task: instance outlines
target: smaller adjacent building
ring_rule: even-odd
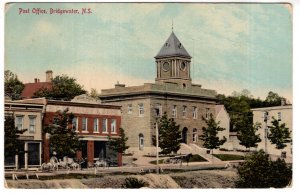
[[[292,105],[284,105],[280,106],[268,107],[263,108],[259,108],[251,109],[253,113],[253,121],[254,125],[257,122],[262,124],[260,129],[258,130],[258,134],[260,134],[260,137],[262,141],[259,143],[257,148],[258,150],[262,149],[268,153],[268,154],[273,155],[279,156],[284,152],[287,157],[292,157],[292,143],[288,143],[286,147],[282,150],[280,150],[276,149],[274,144],[270,144],[272,143],[267,138],[268,133],[270,133],[268,126],[272,126],[271,122],[273,117],[278,120],[279,120],[281,124],[285,123],[287,128],[291,131],[291,138],[292,136],[292,131],[293,133],[292,124],[293,120]]]
[[[25,103],[14,101],[5,100],[5,116],[13,116],[15,119],[15,125],[19,130],[26,129],[26,130],[19,138],[23,144],[20,155],[16,156],[6,157],[5,160],[5,168],[17,168],[15,169],[21,168],[28,169],[36,167],[40,167],[42,162],[42,125],[44,109],[44,105],[35,103]]]

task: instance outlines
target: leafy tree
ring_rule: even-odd
[[[99,97],[99,95],[96,89],[95,88],[91,88],[91,90],[89,94],[89,96],[95,99],[98,99]]]
[[[239,128],[237,136],[240,141],[239,143],[247,148],[256,147],[257,147],[258,144],[257,143],[261,142],[260,135],[256,135],[256,133],[261,126],[260,122],[253,125],[252,122],[242,121],[241,122],[238,128]]]
[[[179,124],[178,126],[174,120],[175,119],[168,119],[168,118],[165,112],[164,114],[160,119],[158,122],[158,129],[159,133],[158,138],[159,146],[161,149],[161,154],[169,154],[173,152],[176,153],[180,148],[181,137],[181,133],[179,129],[180,128]],[[153,136],[152,140],[154,145],[156,145],[156,136]]]
[[[110,136],[108,136],[108,145],[110,148],[111,149],[116,152],[123,154],[129,147],[126,143],[128,139],[128,137],[126,137],[125,133],[123,128],[121,128],[119,129],[120,133],[120,136],[117,138],[113,138]]]
[[[277,106],[281,105],[281,100],[284,98],[282,97],[281,97],[277,94],[279,93],[277,93],[270,91],[267,96],[265,100],[265,105],[268,106]]]
[[[203,117],[202,118],[205,122],[207,126],[202,128],[203,132],[203,134],[198,137],[204,142],[203,146],[206,148],[211,150],[219,148],[220,145],[224,144],[227,140],[225,136],[222,137],[224,138],[220,140],[220,139],[217,134],[218,134],[219,131],[222,131],[226,129],[219,126],[220,122],[216,122],[214,119],[212,113],[209,118],[210,119],[207,119]]]
[[[123,188],[140,188],[149,186],[149,184],[143,180],[142,179],[140,180],[136,179],[138,178],[129,177],[125,179],[125,183],[123,184],[122,185]]]
[[[273,120],[271,121],[272,125],[273,126],[268,126],[269,130],[270,130],[270,134],[268,135],[268,139],[270,140],[272,144],[275,144],[277,149],[283,149],[287,146],[286,143],[289,143],[293,140],[291,140],[289,128],[287,128],[285,123],[279,124],[279,121],[273,117],[272,118]]]
[[[69,77],[67,75],[63,75],[61,76],[57,76],[53,79],[52,80],[52,88],[48,89],[46,88],[42,88],[35,92],[34,96],[37,97],[44,97],[52,99],[61,99],[66,100],[68,101],[72,99],[76,96],[86,93],[82,86],[77,83],[75,78]]]
[[[6,95],[13,99],[11,100],[21,99],[21,94],[24,88],[24,84],[18,79],[17,75],[13,73],[9,70],[5,70],[4,79],[5,96]]]
[[[76,151],[81,150],[82,147],[77,134],[72,128],[72,121],[74,117],[73,113],[68,113],[68,108],[63,111],[57,111],[56,114],[55,119],[52,124],[50,124],[44,128],[44,133],[46,133],[50,134],[49,143],[50,141],[50,147],[51,151],[55,151],[56,152],[58,157],[61,158],[65,156],[71,156],[75,155]]]
[[[6,117],[5,118],[5,122],[4,126],[5,130],[4,137],[4,142],[5,146],[4,149],[5,157],[17,155],[21,150],[23,143],[18,139],[20,135],[24,133],[27,129],[18,130],[17,126],[16,128],[15,125],[15,121],[14,116],[8,116]]]
[[[246,160],[242,165],[238,167],[238,175],[239,177],[236,183],[236,187],[241,188],[268,188],[272,187],[277,188],[283,188],[289,185],[292,179],[292,171],[291,167],[286,164],[284,160],[278,159],[275,161],[271,161],[268,154],[261,150],[260,151],[249,156]]]

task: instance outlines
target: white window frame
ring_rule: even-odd
[[[193,137],[192,138],[194,143],[198,141],[198,135],[197,130],[198,129],[194,128],[192,134],[193,132]]]
[[[197,119],[198,117],[198,108],[195,106],[193,106],[193,119]]]
[[[175,105],[173,105],[172,112],[172,118],[177,118],[177,106]]]
[[[184,118],[188,117],[187,116],[187,106],[184,105],[183,107],[182,116]]]
[[[78,117],[75,116],[72,120],[72,130],[75,130],[75,132],[78,132]],[[75,121],[75,125],[74,127],[74,123]]]
[[[132,104],[128,104],[128,114],[132,114],[133,111]]]
[[[83,117],[82,119],[82,132],[88,132],[87,125],[88,127],[87,123],[88,125],[88,118],[87,117]],[[85,122],[85,126],[84,125],[83,121],[86,121]],[[84,130],[83,127],[84,127],[86,128]],[[84,120],[84,119],[85,119],[86,120]]]
[[[102,133],[107,134],[108,132],[108,119],[107,118],[103,118],[102,121]]]
[[[22,130],[24,125],[24,115],[18,115],[16,116],[15,125],[18,129],[18,130]],[[21,121],[18,120],[19,117],[21,120]],[[20,121],[22,123],[19,123]]]
[[[138,105],[139,107],[139,116],[142,117],[144,116],[144,104],[142,103]]]
[[[209,115],[210,111],[209,113],[210,109],[211,108],[206,108],[205,117],[207,119],[209,119]]]
[[[98,118],[94,118],[93,123],[93,130],[95,133],[99,133],[99,122]]]
[[[282,113],[280,112],[277,113],[278,121],[281,121],[282,119]]]
[[[29,120],[29,127],[28,132],[31,133],[35,133],[36,131],[36,116],[34,115],[30,115],[28,116]],[[33,119],[33,123],[35,124],[31,124],[31,123]],[[31,127],[33,127],[33,130],[31,130]]]
[[[162,106],[159,102],[157,105],[156,103],[155,110],[156,112],[158,109],[158,113],[155,113],[157,117],[161,117],[162,115]]]
[[[111,132],[112,134],[116,134],[116,119],[111,119]]]

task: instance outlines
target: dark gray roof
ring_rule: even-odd
[[[183,46],[176,36],[173,31],[169,37],[162,47],[160,51],[155,57],[155,58],[168,57],[179,56],[191,58],[191,57],[184,47]]]

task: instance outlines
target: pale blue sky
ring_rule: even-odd
[[[143,84],[145,82],[153,82],[156,75],[154,58],[171,32],[172,19],[174,22],[174,32],[193,58],[192,79],[194,84],[202,84],[203,88],[214,89],[219,93],[231,94],[232,91],[239,91],[246,88],[255,96],[264,99],[270,90],[277,92],[292,101],[292,14],[291,7],[287,4],[236,4],[166,3],[125,3],[95,3],[91,4],[67,3],[47,3],[24,3],[7,6],[5,18],[5,68],[15,72],[23,82],[32,82],[35,77],[45,80],[45,71],[51,69],[55,75],[64,74],[74,77],[88,90],[95,87],[99,93],[101,89],[110,88],[118,81],[130,86]],[[91,8],[93,13],[89,15],[50,15],[18,14],[19,8],[42,8],[47,9],[51,8],[72,9]]]

